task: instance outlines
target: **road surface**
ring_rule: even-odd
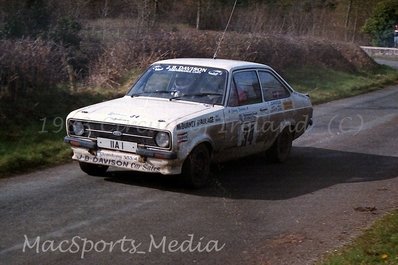
[[[0,179],[0,264],[239,264],[311,264],[324,254],[334,250],[359,234],[376,219],[398,206],[398,87],[391,87],[381,91],[320,105],[315,107],[314,127],[294,143],[291,157],[285,164],[267,164],[261,155],[226,164],[221,170],[214,172],[215,180],[210,187],[199,191],[187,190],[174,178],[113,170],[104,178],[87,176],[73,163],[11,178]]]
[[[393,68],[398,69],[398,61],[396,60],[385,58],[374,58],[375,61],[379,64],[381,64],[389,66]]]

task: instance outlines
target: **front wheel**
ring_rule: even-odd
[[[108,168],[108,166],[93,164],[83,162],[79,162],[79,165],[82,171],[89,175],[94,176],[100,176],[104,175]]]
[[[207,185],[209,181],[210,171],[210,153],[208,148],[203,144],[201,144],[194,148],[190,154],[186,159],[183,166],[182,171],[182,175],[187,185],[193,188],[199,188]]]
[[[285,128],[278,136],[275,141],[271,147],[267,152],[267,158],[273,162],[281,163],[285,161],[289,156],[292,146],[293,136],[289,129],[290,128]]]

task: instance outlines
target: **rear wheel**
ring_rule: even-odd
[[[83,162],[79,162],[79,165],[82,171],[89,175],[94,176],[100,176],[104,175],[108,168],[108,166],[92,164]]]
[[[275,141],[271,147],[267,152],[267,157],[273,162],[281,163],[285,161],[289,156],[292,146],[293,136],[289,129],[290,128],[285,128],[278,136]]]
[[[194,148],[190,154],[186,159],[183,166],[182,171],[182,175],[187,185],[193,188],[199,188],[207,185],[209,181],[210,171],[210,153],[208,148],[203,144],[201,144]]]

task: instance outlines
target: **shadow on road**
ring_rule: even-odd
[[[152,188],[169,191],[209,197],[223,197],[237,199],[270,200],[276,200],[287,199],[314,192],[321,189],[341,183],[373,181],[398,177],[398,157],[392,157],[339,151],[324,149],[304,147],[294,147],[290,159],[282,164],[268,164],[262,156],[255,156],[223,164],[222,169],[213,172],[214,179],[209,187],[199,190],[191,190],[184,188],[177,177],[138,173],[130,171],[110,171],[105,180],[119,183]]]

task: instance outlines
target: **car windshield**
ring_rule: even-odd
[[[170,100],[182,100],[191,101],[209,104],[223,104],[226,87],[227,71],[225,70],[207,67],[180,65],[170,65],[158,64],[150,67],[133,86],[129,91],[128,96],[137,97],[141,96],[167,98]]]

